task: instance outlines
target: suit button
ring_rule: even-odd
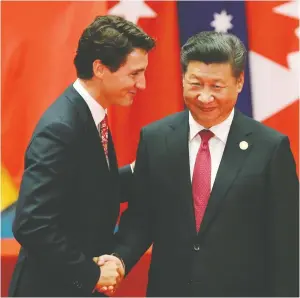
[[[194,244],[194,248],[193,246],[194,250],[195,251],[199,251],[200,249],[200,245],[198,244]]]

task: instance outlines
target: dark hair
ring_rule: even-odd
[[[190,61],[199,61],[203,62],[207,64],[216,63],[224,63],[228,62],[231,64],[234,76],[237,77],[241,74],[245,67],[246,59],[246,49],[244,45],[238,37],[232,34],[215,32],[213,31],[203,31],[191,37],[183,46],[181,50],[181,64],[183,73],[185,73],[187,69],[188,65]]]
[[[74,61],[78,77],[84,79],[90,79],[93,75],[93,62],[98,59],[113,72],[117,71],[121,65],[125,62],[128,54],[136,48],[141,48],[148,52],[155,46],[155,41],[142,30],[133,23],[118,16],[97,16],[93,22],[84,30],[78,43],[78,47]]]

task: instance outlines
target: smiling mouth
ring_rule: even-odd
[[[214,110],[216,108],[214,107],[208,108],[200,107],[200,109],[204,112],[210,112]]]

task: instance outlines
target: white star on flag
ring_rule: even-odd
[[[117,15],[123,17],[128,20],[136,24],[137,24],[139,18],[154,18],[157,16],[156,12],[151,9],[147,4],[145,4],[144,0],[121,0],[120,2],[109,10],[108,13],[112,15]]]
[[[233,26],[231,23],[233,16],[229,14],[227,14],[226,10],[222,10],[222,12],[220,13],[214,13],[214,19],[211,23],[210,25],[215,28],[216,33],[217,32],[221,32],[226,33],[228,30],[233,28]]]

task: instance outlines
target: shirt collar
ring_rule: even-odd
[[[74,83],[73,85],[74,89],[78,92],[85,101],[88,106],[90,110],[96,126],[98,127],[99,123],[103,120],[106,114],[107,110],[104,109],[88,92],[81,83],[79,79],[77,79]]]
[[[216,137],[221,140],[225,145],[226,143],[230,129],[233,120],[234,114],[234,109],[232,109],[232,110],[228,117],[222,122],[216,125],[211,127],[209,130],[213,132],[215,136]],[[201,130],[205,129],[204,127],[197,122],[195,120],[192,116],[191,112],[189,110],[189,124],[190,130],[189,141],[191,141]]]

